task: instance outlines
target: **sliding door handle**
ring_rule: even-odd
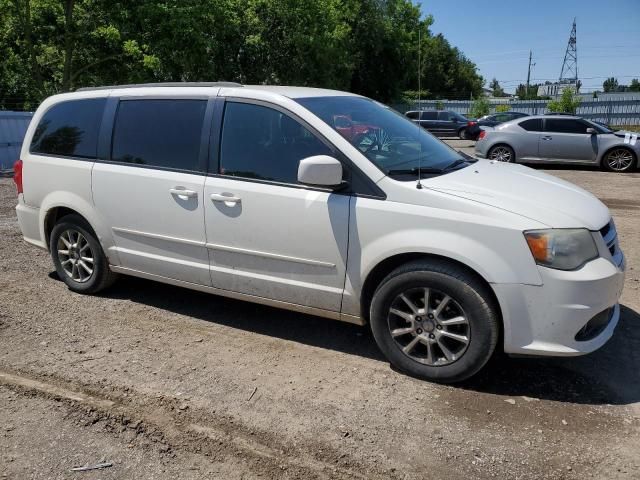
[[[231,194],[222,194],[214,193],[210,195],[211,200],[215,202],[222,202],[229,203],[233,204],[241,202],[241,198],[233,195]]]

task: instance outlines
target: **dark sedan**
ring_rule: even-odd
[[[529,116],[528,114],[517,112],[502,112],[484,116],[475,121],[471,121],[469,122],[465,131],[465,139],[477,140],[482,126],[494,127],[495,126],[508,121]]]

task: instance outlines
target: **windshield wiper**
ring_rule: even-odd
[[[460,165],[468,163],[469,161],[465,159],[458,159],[453,162],[445,167],[444,169],[443,167],[443,171],[448,171],[454,169]]]
[[[437,174],[445,172],[443,169],[439,169],[426,167],[419,168],[415,167],[410,169],[393,169],[386,171],[387,175],[413,174],[416,175],[419,173],[433,173]]]

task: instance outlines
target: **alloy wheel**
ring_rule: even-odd
[[[633,162],[633,157],[632,153],[625,149],[617,149],[610,152],[607,156],[607,164],[610,169],[614,171],[624,171],[628,170],[631,166]]]
[[[82,283],[86,282],[92,277],[94,272],[95,256],[88,241],[82,233],[74,229],[67,229],[59,236],[57,244],[57,251],[58,259],[64,271],[70,278],[76,282]]]
[[[497,147],[491,151],[490,158],[491,160],[495,160],[503,162],[512,162],[512,154],[510,150],[506,147]]]
[[[388,326],[390,334],[398,348],[407,356],[413,360],[429,366],[440,366],[450,364],[460,359],[465,353],[470,342],[471,334],[470,325],[466,314],[458,302],[447,294],[431,288],[413,288],[398,295],[391,304],[388,315]]]

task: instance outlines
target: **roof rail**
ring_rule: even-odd
[[[132,84],[93,87],[84,87],[76,89],[76,91],[110,90],[113,89],[138,88],[151,87],[242,87],[243,85],[239,83],[222,81],[220,82],[166,82],[154,83]]]

